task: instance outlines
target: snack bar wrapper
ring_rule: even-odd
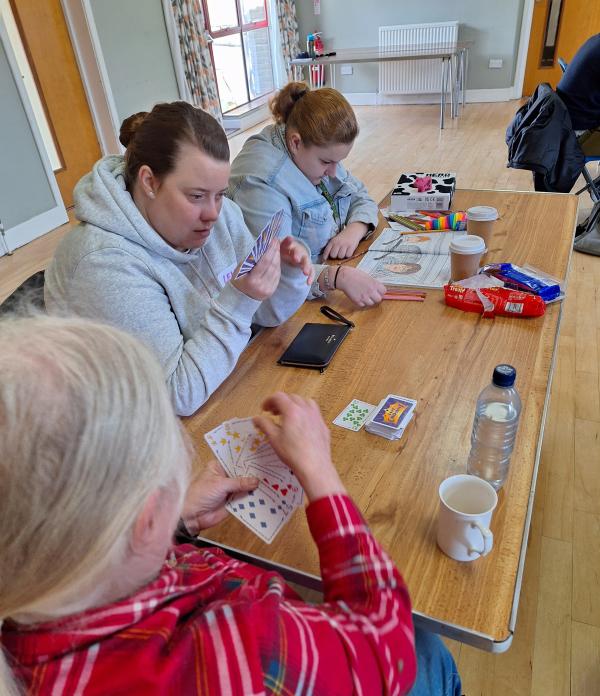
[[[527,292],[533,293],[540,296],[546,302],[550,302],[557,299],[561,294],[561,288],[559,282],[555,282],[551,279],[534,273],[533,269],[523,268],[511,263],[496,263],[485,265],[481,270],[482,273],[492,276],[502,281],[506,287]]]
[[[539,317],[545,313],[545,302],[540,296],[503,287],[481,288],[467,288],[457,285],[449,284],[444,287],[445,301],[447,305],[466,311],[476,312],[487,318],[496,316],[525,317]]]

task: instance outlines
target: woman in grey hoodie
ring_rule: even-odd
[[[108,322],[143,339],[158,354],[177,413],[186,416],[197,410],[232,371],[251,334],[251,323],[275,327],[294,313],[307,297],[313,273],[306,247],[290,237],[274,240],[252,271],[236,279],[236,269],[255,243],[237,205],[224,197],[230,171],[228,143],[224,131],[213,117],[185,102],[156,105],[150,113],[138,113],[123,122],[119,139],[126,148],[125,156],[106,156],[75,186],[75,215],[81,223],[63,239],[45,276],[45,304],[50,313],[72,313]]]
[[[228,196],[238,204],[251,231],[257,235],[273,213],[281,209],[285,212],[284,230],[302,241],[310,248],[316,278],[311,295],[317,297],[330,290],[340,289],[358,306],[367,306],[380,303],[386,288],[362,270],[345,265],[331,266],[323,264],[330,258],[346,258],[352,255],[360,241],[371,234],[378,222],[378,210],[363,184],[340,164],[348,155],[358,134],[358,125],[352,108],[342,94],[331,88],[312,90],[303,82],[291,82],[282,89],[270,103],[275,122],[247,140],[238,156],[233,160]]]

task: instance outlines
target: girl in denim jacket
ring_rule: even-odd
[[[358,133],[358,126],[354,112],[345,98],[334,89],[324,88],[312,90],[302,82],[290,82],[276,95],[270,106],[275,122],[248,139],[232,165],[228,196],[238,204],[251,231],[257,236],[275,212],[284,209],[283,236],[290,234],[305,243],[310,250],[315,269],[315,279],[309,297],[318,297],[333,289],[340,289],[358,306],[379,304],[386,287],[362,271],[347,265],[331,266],[323,263],[331,258],[343,259],[352,256],[359,242],[369,236],[377,225],[377,205],[369,196],[363,184],[346,170],[341,163],[349,154]]]

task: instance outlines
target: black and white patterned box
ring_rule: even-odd
[[[391,197],[390,210],[397,213],[410,212],[417,210],[449,210],[456,184],[456,176],[455,172],[435,173],[416,172],[418,173],[405,173],[401,175],[393,190]]]

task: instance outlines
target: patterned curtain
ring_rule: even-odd
[[[177,30],[187,86],[192,102],[211,114],[221,122],[222,116],[218,94],[216,80],[209,47],[210,38],[206,30],[206,24],[202,5],[200,0],[170,0]]]
[[[276,0],[279,30],[284,61],[287,72],[288,80],[293,80],[293,71],[290,65],[290,61],[299,53],[299,40],[298,25],[296,17],[296,13],[295,0]]]

